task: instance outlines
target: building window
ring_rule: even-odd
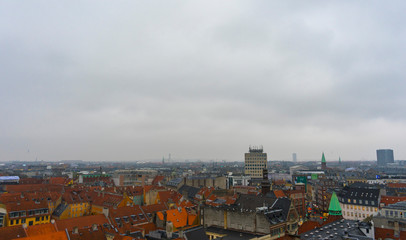
[[[26,219],[21,219],[21,223],[23,224],[26,223]]]
[[[13,225],[14,224],[14,220],[10,220],[10,225]]]

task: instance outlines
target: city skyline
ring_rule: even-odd
[[[295,2],[241,1],[226,2],[208,1],[187,2],[175,1],[142,2],[108,1],[95,4],[90,2],[10,1],[2,3],[0,10],[1,83],[0,94],[0,161],[19,160],[39,160],[82,159],[86,161],[133,161],[139,159],[162,159],[162,155],[172,153],[173,159],[215,159],[242,162],[249,145],[263,145],[269,159],[292,159],[292,153],[297,153],[298,162],[311,159],[318,160],[324,151],[328,160],[376,160],[376,149],[394,149],[395,160],[406,159],[406,114],[402,111],[406,103],[406,85],[404,72],[406,31],[400,24],[406,20],[402,10],[406,3],[397,0],[388,4],[378,1],[364,2],[320,1]]]

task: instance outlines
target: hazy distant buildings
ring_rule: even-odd
[[[263,168],[268,168],[267,157],[267,153],[264,153],[263,150],[262,146],[260,147],[255,147],[255,146],[249,148],[249,153],[245,153],[245,172],[244,170],[245,175],[249,175],[253,178],[262,178]]]
[[[298,154],[294,153],[293,152],[292,157],[293,162],[297,162],[297,155]]]
[[[376,149],[377,155],[377,165],[380,166],[384,166],[388,164],[389,163],[394,163],[394,159],[393,150],[391,149],[378,149],[377,151]]]

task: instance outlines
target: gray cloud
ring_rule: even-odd
[[[329,159],[375,159],[375,148],[394,147],[396,159],[406,159],[404,137],[406,132],[404,107],[406,102],[404,92],[405,34],[402,25],[405,20],[402,11],[405,4],[399,1],[386,5],[380,1],[364,2],[271,2],[267,1],[251,2],[200,2],[186,3],[178,1],[140,2],[125,1],[89,3],[39,1],[1,2],[0,13],[0,84],[0,111],[3,116],[0,120],[0,160],[31,160],[37,158],[47,160],[72,159],[97,160],[129,160],[159,159],[170,152],[177,159],[191,158],[241,160],[249,144],[263,144],[271,159],[290,159],[291,152],[297,152],[300,159],[319,159],[321,151],[325,151]]]

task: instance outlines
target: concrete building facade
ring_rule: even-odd
[[[245,175],[248,175],[252,177],[250,178],[262,178],[263,170],[264,168],[268,168],[267,155],[267,153],[264,153],[262,147],[250,147],[249,149],[249,153],[245,153],[245,166],[244,171]]]

